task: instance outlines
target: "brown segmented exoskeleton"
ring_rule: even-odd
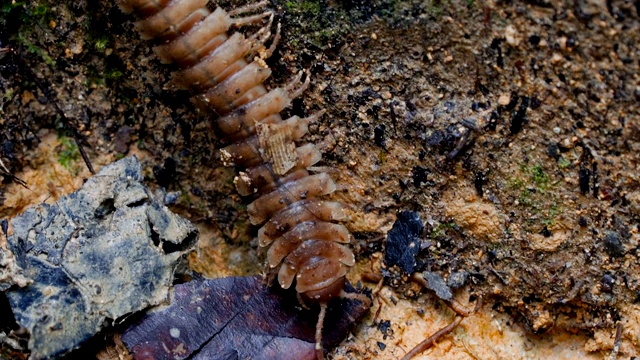
[[[228,12],[218,8],[212,12],[207,7],[208,0],[117,0],[122,10],[137,15],[135,26],[144,39],[154,39],[158,45],[153,49],[162,62],[176,64],[180,69],[173,77],[174,84],[194,92],[193,102],[199,109],[213,113],[218,117],[214,121],[222,139],[231,143],[219,151],[225,165],[233,165],[242,169],[235,181],[239,194],[257,197],[248,207],[249,219],[253,225],[263,224],[258,233],[260,247],[268,247],[267,267],[271,272],[279,268],[277,279],[282,288],[288,289],[295,280],[298,297],[303,306],[307,302],[320,304],[320,312],[316,329],[316,350],[319,358],[323,358],[322,329],[328,301],[336,297],[355,298],[370,305],[370,300],[362,294],[346,293],[344,289],[347,271],[355,262],[354,254],[345,244],[350,243],[352,236],[344,225],[335,222],[347,219],[341,204],[318,198],[336,191],[336,184],[327,173],[311,173],[308,169],[321,160],[320,151],[312,144],[296,145],[307,132],[309,124],[321,116],[323,111],[306,118],[292,117],[283,121],[279,113],[309,86],[309,77],[303,82],[301,72],[285,87],[268,90],[262,84],[272,73],[263,60],[272,53],[279,38],[279,26],[269,49],[263,44],[271,38],[272,12],[264,9],[266,1],[248,5]],[[240,32],[228,33],[231,28],[260,22],[266,20],[267,24],[248,38]]]

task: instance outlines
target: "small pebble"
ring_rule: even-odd
[[[619,257],[624,255],[625,249],[623,244],[618,233],[613,231],[608,231],[605,236],[605,250],[610,256],[615,257]]]
[[[602,291],[608,293],[612,293],[613,291],[613,287],[615,283],[615,279],[611,274],[607,273],[606,272],[603,276],[601,281]]]

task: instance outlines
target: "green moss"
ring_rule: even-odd
[[[528,189],[522,189],[519,195],[518,200],[519,204],[530,207],[537,208],[536,204],[532,201],[532,192]]]
[[[76,171],[75,165],[76,161],[80,158],[80,154],[77,145],[74,140],[68,137],[59,137],[60,149],[58,155],[58,162],[64,167],[71,171]]]
[[[109,43],[109,39],[108,37],[103,35],[95,39],[91,39],[93,40],[93,45],[95,49],[101,52],[105,50],[107,47]]]
[[[541,221],[542,225],[547,226],[551,226],[555,225],[556,221],[556,219],[560,214],[564,212],[564,209],[560,207],[556,204],[553,204],[548,210],[544,211],[544,216],[542,220]]]
[[[519,190],[524,188],[528,184],[535,187],[535,191],[541,191],[543,192],[550,187],[550,176],[546,172],[543,167],[539,164],[530,167],[524,164],[520,166],[520,171],[522,175],[526,176],[526,179],[522,178],[523,177],[511,178],[509,181],[509,186],[514,189]]]
[[[39,3],[41,4],[37,4],[32,8],[31,13],[34,16],[38,16],[44,18],[48,16],[50,10],[48,5],[44,3]]]
[[[441,223],[433,229],[430,235],[431,238],[433,239],[441,237],[445,235],[449,229],[453,229],[456,225],[455,222],[452,221],[448,222]]]
[[[427,9],[427,12],[431,15],[437,18],[441,16],[444,12],[445,8],[449,8],[452,6],[450,2],[450,1],[435,0],[431,0],[429,5]]]
[[[96,68],[95,66],[90,65],[87,67],[88,71],[88,75],[87,79],[88,85],[92,84],[101,85],[106,85],[107,81],[115,81],[122,77],[124,73],[121,69],[114,67],[109,67],[102,71]]]
[[[55,60],[49,55],[47,51],[33,42],[32,39],[37,39],[42,37],[42,31],[49,28],[49,21],[55,18],[51,11],[51,7],[49,3],[45,1],[31,1],[27,2],[23,1],[8,1],[0,7],[0,27],[4,28],[9,34],[9,40],[22,47],[28,52],[41,57],[46,64],[51,66],[55,66]]]
[[[32,43],[25,35],[27,34],[20,32],[15,39],[21,45],[29,52],[34,54],[42,58],[47,65],[51,66],[55,66],[56,62],[51,57],[45,50]]]
[[[557,162],[558,166],[562,169],[566,169],[567,168],[571,165],[570,161],[569,161],[563,157],[560,157]]]
[[[550,178],[549,176],[544,170],[540,164],[537,164],[530,169],[530,174],[531,178],[538,188],[544,189],[548,188]]]
[[[114,68],[110,68],[106,70],[105,69],[104,78],[107,79],[112,80],[116,80],[122,77],[123,73],[120,69]]]
[[[88,72],[87,79],[87,86],[89,86],[93,84],[98,85],[105,85],[105,80],[101,73],[92,65],[88,65],[87,68]]]
[[[10,19],[18,19],[22,22],[29,20],[27,9],[27,2],[23,1],[7,1],[2,5],[0,7],[0,25],[5,27]]]
[[[291,24],[292,28],[300,29],[300,34],[306,34],[304,41],[312,44],[323,49],[337,34],[334,28],[338,28],[340,25],[332,20],[338,9],[333,8],[329,11],[325,1],[315,0],[305,0],[299,1],[289,0],[284,3],[284,6],[287,11],[289,20],[286,22]],[[301,43],[293,38],[290,44],[295,47]]]
[[[180,196],[180,202],[188,206],[192,204],[192,200],[190,196],[189,195],[189,190],[188,192],[186,188],[181,187]]]
[[[102,52],[106,50],[110,43],[110,37],[108,33],[104,31],[105,24],[103,19],[99,19],[94,16],[89,16],[83,24],[83,27],[86,32],[87,43],[94,47],[98,52]]]
[[[523,189],[525,185],[525,181],[521,178],[510,178],[508,184],[509,188],[517,190]]]
[[[551,181],[551,178],[542,165],[538,164],[531,166],[524,164],[520,165],[520,176],[510,179],[508,183],[509,188],[516,192],[518,206],[522,208],[530,215],[524,222],[524,229],[529,232],[540,232],[544,226],[550,226],[554,225],[557,217],[565,211],[557,204],[560,202],[555,191],[555,183]]]
[[[284,4],[288,11],[297,12],[303,12],[311,14],[320,14],[321,8],[319,1],[310,0],[304,1],[288,1]]]
[[[3,100],[7,101],[13,98],[13,97],[15,93],[13,89],[12,88],[8,88],[3,95]]]

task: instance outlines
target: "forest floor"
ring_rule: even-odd
[[[332,353],[333,358],[397,358],[454,318],[451,311],[397,269],[381,269],[385,236],[401,210],[416,211],[426,223],[415,270],[435,272],[447,280],[460,302],[470,307],[480,298],[485,305],[421,359],[597,359],[613,357],[616,329],[621,328],[617,358],[640,356],[640,108],[640,6],[638,2],[618,0],[525,1],[271,0],[283,34],[278,50],[267,62],[274,72],[269,87],[285,83],[301,70],[310,69],[312,86],[284,114],[306,116],[325,108],[327,112],[311,129],[304,141],[322,144],[325,165],[340,184],[335,196],[349,208],[358,264],[349,275],[350,282],[376,288],[369,280],[382,271],[387,276],[370,315],[344,343]],[[172,67],[161,64],[148,44],[133,31],[132,20],[111,1],[38,1],[5,3],[0,9],[1,47],[12,48],[0,60],[0,150],[4,179],[0,187],[0,218],[11,218],[34,204],[51,201],[78,188],[89,175],[70,129],[77,129],[89,159],[96,169],[128,154],[139,156],[148,185],[182,193],[173,209],[199,226],[201,234],[198,250],[189,258],[193,269],[209,277],[257,274],[262,270],[255,228],[247,221],[246,204],[233,187],[234,170],[223,166],[215,150],[220,147],[208,115],[196,112],[187,93],[170,86]],[[227,10],[238,6],[238,0],[219,3]],[[27,189],[6,173],[25,181]]]

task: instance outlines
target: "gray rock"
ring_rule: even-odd
[[[439,274],[432,272],[426,271],[423,272],[423,276],[427,283],[427,288],[435,292],[437,296],[441,299],[449,301],[453,299],[453,295],[450,289],[447,285],[443,278]]]
[[[5,239],[3,238],[4,234],[0,234],[0,291],[4,291],[15,285],[22,287],[29,285],[30,280],[24,276],[22,269],[16,264],[14,256],[6,247]]]
[[[11,288],[6,294],[17,321],[30,332],[29,348],[33,359],[60,356],[76,348],[114,320],[166,301],[176,268],[182,255],[190,249],[197,237],[196,229],[187,221],[173,214],[143,186],[140,162],[134,157],[128,157],[108,166],[91,178],[77,191],[51,205],[44,204],[27,210],[24,214],[12,220],[14,232],[8,239],[9,248],[14,254],[16,263],[33,283],[21,288]]]
[[[455,289],[453,290],[458,289],[465,285],[468,275],[465,271],[459,271],[451,273],[447,280],[447,286],[450,288]]]

